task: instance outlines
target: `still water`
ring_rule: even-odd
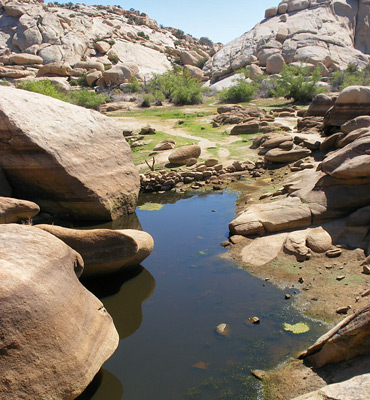
[[[251,400],[262,399],[260,383],[250,375],[250,370],[271,368],[293,356],[309,345],[327,329],[319,324],[303,317],[292,306],[292,300],[285,300],[285,292],[294,295],[292,289],[280,290],[269,283],[256,278],[230,261],[219,256],[227,252],[219,245],[228,237],[228,224],[235,216],[236,192],[198,195],[164,204],[162,208],[154,211],[137,210],[137,216],[143,229],[154,237],[155,247],[150,257],[143,262],[142,268],[133,270],[129,280],[117,277],[93,283],[90,288],[100,297],[108,311],[112,316],[120,336],[120,344],[114,355],[105,363],[98,377],[82,398],[96,400],[187,400],[191,399],[212,400]],[[284,330],[283,323],[295,324],[304,321],[311,329],[303,334],[294,334]],[[215,333],[215,327],[223,322],[231,326],[228,338]],[[260,317],[261,323],[253,325],[247,319],[254,316]],[[142,202],[158,201],[161,196],[142,198]]]

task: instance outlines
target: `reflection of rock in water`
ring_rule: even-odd
[[[89,399],[98,400],[121,400],[123,396],[124,389],[119,379],[108,371],[101,369],[90,384],[86,389],[76,400],[91,400]]]
[[[142,320],[142,303],[146,300],[153,294],[155,287],[155,281],[152,275],[144,268],[141,273],[134,278],[128,281],[123,284],[120,291],[114,296],[112,296],[103,301],[104,305],[109,313],[112,317],[117,330],[119,334],[120,339],[124,339],[132,334],[140,327]]]
[[[144,268],[140,266],[131,268],[127,272],[126,270],[122,273],[112,274],[108,276],[103,276],[98,279],[91,279],[83,281],[83,284],[98,297],[102,300],[106,309],[111,316],[121,339],[128,337],[132,334],[140,327],[142,319],[142,303],[150,297],[154,291],[155,287],[155,281],[152,275]]]
[[[136,214],[137,213],[133,213],[122,217],[113,221],[112,221],[102,224],[91,226],[85,229],[111,229],[115,230],[122,229],[134,229],[142,231],[143,230],[140,222]]]

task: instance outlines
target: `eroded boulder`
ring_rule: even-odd
[[[17,89],[1,86],[0,91],[1,102],[0,107],[0,163],[14,191],[14,196],[33,201],[46,211],[78,219],[101,220],[115,219],[123,215],[134,211],[139,189],[139,175],[133,163],[130,149],[122,134],[122,129],[113,121],[97,112],[73,105],[45,96]]]
[[[74,399],[86,388],[102,365],[112,354],[118,345],[118,335],[111,318],[100,301],[80,284],[76,274],[82,270],[83,262],[80,255],[54,236],[40,229],[24,225],[8,224],[0,226],[0,250],[1,256],[0,283],[0,331],[1,343],[0,364],[0,391],[2,397],[10,400],[29,399]]]
[[[18,222],[24,219],[29,219],[33,217],[39,213],[40,209],[38,205],[34,203],[29,201],[16,199],[7,197],[0,197],[0,224],[6,224],[11,223]]]
[[[179,148],[175,150],[169,155],[168,159],[171,164],[180,165],[184,165],[188,164],[189,161],[194,159],[198,159],[201,153],[201,149],[200,146],[196,145],[190,145],[188,146],[184,146]]]
[[[138,265],[147,257],[148,257],[153,249],[154,243],[152,237],[147,233],[142,231],[131,229],[112,230],[108,229],[102,229],[80,230],[66,228],[54,225],[48,225],[43,224],[35,226],[56,236],[80,254],[83,258],[85,267],[83,273],[83,277],[88,277],[116,272],[125,267]]]
[[[370,354],[370,305],[367,306],[343,320],[327,333],[318,339],[315,344],[308,349],[300,357],[306,360],[316,368],[320,368],[327,364],[335,363],[352,359],[360,355]]]

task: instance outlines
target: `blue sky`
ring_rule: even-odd
[[[177,28],[198,38],[206,36],[215,42],[221,42],[225,44],[246,32],[263,19],[265,9],[278,5],[279,0],[234,0],[230,1],[224,0],[134,0],[73,0],[74,3],[84,3],[88,5],[97,4],[108,5],[119,5],[125,9],[133,8],[146,13],[160,24]]]

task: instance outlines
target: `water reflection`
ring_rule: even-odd
[[[121,400],[123,396],[124,389],[119,379],[114,375],[105,369],[101,369],[90,384],[86,389],[76,400],[90,400],[93,396],[95,400]]]
[[[84,285],[98,297],[107,297],[104,301],[105,308],[112,317],[121,340],[133,334],[140,327],[142,320],[142,305],[153,293],[155,289],[155,278],[144,268],[139,266],[128,269],[123,272],[85,281],[83,281]]]

